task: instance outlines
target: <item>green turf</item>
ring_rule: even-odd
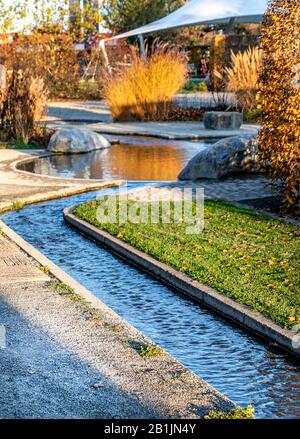
[[[47,143],[45,142],[31,142],[27,144],[25,144],[21,142],[15,142],[11,141],[13,142],[0,142],[0,149],[14,149],[18,150],[37,149],[44,149],[47,147]]]
[[[96,209],[103,201],[97,200],[79,206],[74,210],[77,216],[97,226],[148,254],[197,280],[215,288],[225,295],[263,314],[284,327],[289,328],[300,322],[300,251],[299,229],[285,224],[249,210],[237,208],[225,202],[209,200],[205,202],[205,230],[197,235],[187,235],[185,224],[99,224],[96,218]]]

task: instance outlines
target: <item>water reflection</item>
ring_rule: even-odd
[[[173,141],[149,138],[122,138],[120,144],[115,144],[111,148],[80,155],[58,155],[38,160],[21,165],[20,169],[40,174],[55,176],[71,177],[87,179],[122,179],[140,181],[176,180],[178,174],[188,161],[198,152],[204,149],[213,142],[212,140],[195,142],[189,141]]]

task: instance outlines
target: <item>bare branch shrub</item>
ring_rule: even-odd
[[[71,37],[65,34],[45,34],[37,32],[33,32],[29,35],[20,35],[14,39],[13,43],[0,45],[0,57],[4,58],[8,70],[21,70],[29,72],[31,76],[42,78],[49,91],[49,96],[53,98],[58,97],[68,97],[75,96],[78,92],[80,76],[78,61],[74,43]]]
[[[13,71],[11,79],[9,83],[3,103],[0,118],[2,128],[6,131],[8,138],[12,138],[16,141],[21,143],[28,144],[30,138],[34,136],[37,122],[41,120],[46,111],[46,105],[48,93],[45,87],[43,79],[39,77],[31,77],[28,73],[21,70]]]

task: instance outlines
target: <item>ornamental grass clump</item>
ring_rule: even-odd
[[[227,87],[228,91],[235,92],[240,107],[244,110],[252,110],[257,106],[256,98],[259,76],[262,65],[262,51],[257,47],[250,48],[244,52],[238,52],[236,55],[232,50],[231,55],[231,61],[232,67],[225,68],[228,81]]]
[[[172,100],[176,92],[182,88],[186,82],[188,73],[186,55],[181,49],[175,48],[171,48],[166,45],[159,45],[145,57],[140,56],[136,54],[132,57],[132,63],[130,67],[124,70],[118,72],[113,76],[107,77],[103,86],[104,96],[111,110],[114,120],[139,120],[143,121],[152,120],[159,120],[167,118]]]
[[[0,121],[1,129],[5,132],[8,139],[12,139],[18,143],[26,145],[35,134],[38,125],[37,124],[42,118],[46,111],[46,105],[48,93],[45,87],[43,79],[39,77],[32,77],[27,72],[20,70],[15,70],[13,73],[4,97],[0,115]]]
[[[284,0],[270,0],[262,27],[261,46],[263,53],[263,65],[259,80],[260,85],[258,95],[259,104],[264,113],[261,122],[261,128],[258,139],[259,143],[259,156],[264,166],[266,172],[273,180],[288,203],[299,209],[300,205],[300,79],[300,34],[299,19],[300,9],[298,1]]]

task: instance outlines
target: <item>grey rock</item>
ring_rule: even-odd
[[[51,138],[48,146],[48,150],[54,153],[65,154],[76,154],[85,153],[109,147],[111,146],[110,142],[106,138],[99,134],[90,130],[79,128],[64,128],[55,132]]]
[[[206,112],[204,115],[204,125],[206,129],[220,130],[227,129],[231,129],[231,130],[240,128],[243,122],[243,114],[238,112]]]
[[[226,138],[221,140],[202,151],[192,158],[186,166],[181,172],[178,177],[179,180],[216,179],[232,175],[246,173],[257,173],[260,167],[257,155],[258,152],[257,143],[254,136],[246,135],[242,137],[238,136]]]

